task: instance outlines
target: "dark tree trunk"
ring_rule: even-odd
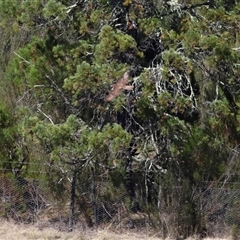
[[[91,185],[92,191],[92,202],[94,217],[94,226],[97,227],[98,225],[98,219],[97,208],[96,195],[96,191],[95,176],[95,170],[93,166],[91,169],[91,180],[92,184],[91,182],[92,187]]]
[[[133,212],[137,212],[139,209],[138,200],[137,202],[136,195],[136,185],[134,179],[132,167],[132,161],[133,163],[132,155],[130,150],[128,150],[126,159],[125,172],[125,184],[128,194],[130,198],[131,205],[131,209]]]

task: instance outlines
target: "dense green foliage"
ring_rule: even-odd
[[[239,172],[240,116],[240,38],[240,4],[236,1],[219,0],[202,2],[197,0],[159,1],[116,0],[106,1],[39,0],[11,1],[0,0],[1,55],[0,68],[0,155],[1,175],[10,175],[28,177],[45,177],[56,191],[67,189],[69,178],[73,189],[76,183],[88,181],[107,181],[110,187],[109,194],[117,187],[122,191],[126,191],[132,201],[132,211],[150,211],[158,206],[159,186],[171,189],[172,186],[183,186],[186,200],[190,204],[186,207],[193,229],[201,231],[201,225],[195,221],[196,215],[191,196],[194,188],[202,186],[202,182],[219,181],[237,181]],[[134,87],[133,91],[122,93],[111,102],[103,102],[113,82],[122,76],[126,70],[130,70],[131,83]]]

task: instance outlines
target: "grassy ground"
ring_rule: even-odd
[[[155,240],[159,238],[147,237],[146,235],[133,233],[117,234],[107,231],[83,231],[85,232],[75,231],[69,233],[57,231],[56,229],[50,228],[45,228],[41,230],[35,226],[31,225],[16,224],[9,222],[4,221],[0,221],[0,240],[53,240],[57,239],[62,240],[119,240],[133,240],[144,239]]]
[[[76,231],[70,233],[57,231],[56,229],[49,228],[45,228],[42,230],[40,230],[36,227],[32,225],[19,225],[8,222],[2,221],[0,223],[0,240],[57,240],[55,239],[64,240],[136,240],[140,239],[147,240],[155,240],[160,238],[153,237],[149,237],[144,234],[129,233],[119,234],[114,233],[107,231],[88,231],[84,232]],[[231,240],[231,238],[225,239],[216,238],[213,240]],[[190,238],[187,240],[195,240],[194,238]],[[204,240],[212,240],[208,238]]]

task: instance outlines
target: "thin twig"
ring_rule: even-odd
[[[54,124],[54,123],[50,117],[46,114],[38,107],[37,106],[37,110],[43,114],[51,123],[53,126]]]
[[[14,51],[13,53],[26,62],[26,63],[30,65],[31,63],[24,58]]]

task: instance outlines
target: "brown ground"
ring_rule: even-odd
[[[153,240],[160,239],[153,236],[154,237],[147,236],[147,233],[138,233],[126,232],[122,234],[117,234],[106,230],[98,231],[83,231],[85,232],[75,231],[69,233],[57,231],[56,229],[50,228],[45,228],[41,230],[36,226],[30,225],[15,224],[10,222],[0,221],[0,240],[57,240],[55,239],[64,240],[139,240],[137,239]],[[231,238],[219,239],[221,238],[214,238],[214,240],[231,240]],[[190,238],[187,240],[195,240],[195,238]],[[213,239],[207,238],[204,240],[211,240]]]

